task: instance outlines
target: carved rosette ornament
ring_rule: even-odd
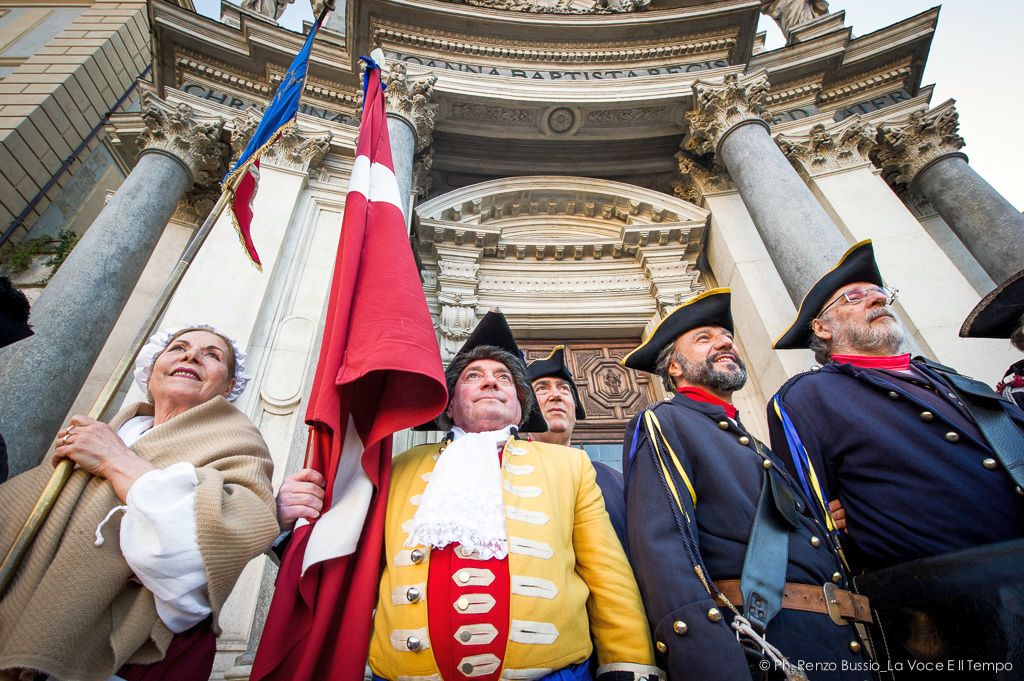
[[[958,133],[958,116],[952,99],[928,111],[913,112],[903,123],[882,125],[878,143],[872,154],[874,162],[882,169],[883,178],[893,186],[910,186],[921,171],[933,163],[945,157],[956,156],[967,158],[960,150],[966,143]]]
[[[684,150],[699,155],[715,152],[719,144],[726,134],[739,125],[754,123],[762,125],[768,130],[772,118],[767,106],[769,84],[766,70],[748,74],[730,74],[721,81],[713,82],[698,80],[692,85],[694,101],[693,109],[685,114],[689,129],[683,144]]]
[[[432,134],[436,118],[437,105],[430,102],[437,76],[432,74],[416,79],[408,78],[406,63],[395,61],[388,64],[387,86],[384,93],[387,112],[399,116],[408,121],[416,132],[416,144],[415,153],[419,154],[432,144]]]
[[[227,171],[231,147],[222,141],[224,118],[197,119],[191,107],[183,103],[172,105],[146,92],[143,97],[141,116],[145,129],[136,137],[140,153],[157,152],[172,156],[180,161],[188,170],[194,184],[201,188],[216,183]]]
[[[708,194],[735,190],[735,186],[725,168],[716,163],[709,168],[684,152],[678,152],[675,157],[677,165],[679,179],[673,186],[674,195],[696,205],[700,206],[704,197]]]
[[[839,123],[828,126],[824,124],[816,124],[805,135],[793,136],[780,134],[775,137],[775,141],[786,156],[802,175],[810,177],[869,164],[869,154],[875,146],[878,132],[875,126],[861,120],[859,116],[853,116]]]

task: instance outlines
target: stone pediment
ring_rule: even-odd
[[[534,176],[493,180],[455,190],[420,204],[416,210],[419,245],[428,250],[444,245],[481,250],[484,257],[544,260],[571,260],[634,257],[639,249],[649,246],[683,245],[685,250],[696,248],[708,219],[709,212],[681,199],[655,191],[617,182],[588,178],[553,176]]]

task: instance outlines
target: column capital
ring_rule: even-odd
[[[694,106],[685,116],[690,128],[683,143],[684,150],[700,155],[715,152],[723,139],[730,131],[741,125],[751,123],[762,125],[768,130],[772,119],[767,107],[767,97],[770,88],[766,71],[762,69],[749,74],[729,74],[719,81],[696,80],[692,86]]]
[[[178,159],[189,173],[193,184],[203,187],[217,183],[227,172],[230,149],[224,137],[224,119],[219,117],[198,117],[188,104],[170,104],[149,92],[143,92],[140,118],[146,128],[136,137],[140,155],[147,153],[162,153]]]
[[[966,143],[958,133],[959,125],[954,99],[947,101],[927,111],[918,111],[911,114],[904,120],[880,126],[879,143],[873,152],[873,160],[882,170],[883,176],[891,186],[910,186],[924,169],[940,159],[951,156],[967,157],[960,150]]]
[[[388,115],[396,116],[406,121],[416,133],[416,144],[415,153],[418,154],[431,145],[437,105],[431,102],[434,86],[438,77],[431,73],[418,78],[412,78],[408,76],[406,63],[398,61],[388,63],[387,87],[384,93]]]
[[[828,124],[818,123],[802,135],[776,135],[775,140],[785,155],[802,175],[812,177],[857,167],[870,165],[869,154],[875,145],[878,132],[876,127],[855,115],[836,123]]]
[[[333,135],[328,131],[319,133],[300,129],[296,124],[288,127],[279,138],[266,152],[264,157],[268,164],[309,175],[316,170],[328,152]],[[239,158],[258,127],[261,115],[256,109],[250,108],[241,115],[234,118],[232,122],[231,151],[233,163]]]
[[[735,190],[735,186],[726,169],[719,164],[715,163],[708,167],[683,152],[678,152],[675,157],[678,171],[678,180],[673,186],[674,195],[696,205],[700,206],[705,196],[710,194]]]

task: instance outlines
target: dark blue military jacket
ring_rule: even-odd
[[[915,360],[912,365],[922,372],[921,380],[907,381],[887,372],[834,363],[792,378],[777,393],[815,467],[827,499],[839,499],[846,510],[848,555],[856,567],[869,570],[930,556],[1024,536],[1024,500],[1005,471],[994,462],[991,450],[957,400],[934,373]],[[770,403],[768,414],[773,449],[796,471],[779,417]],[[1013,420],[1024,427],[1024,412],[1008,401],[1003,405]],[[929,383],[942,390],[925,389]]]
[[[624,480],[622,474],[604,463],[592,461],[596,474],[596,481],[602,492],[606,509],[613,527],[625,551],[628,556],[628,542],[626,532],[626,514],[624,492]]]
[[[642,413],[631,420],[624,445],[627,521],[630,555],[657,647],[665,650],[660,661],[673,681],[693,679],[744,680],[752,678],[747,661],[730,625],[730,612],[714,601],[696,575],[673,516],[671,500],[660,477],[650,441],[641,421]],[[689,516],[695,520],[700,555],[713,581],[739,579],[765,471],[753,438],[728,420],[722,406],[699,402],[677,393],[673,400],[651,406],[672,448],[696,489],[695,509],[683,482],[676,482]],[[815,662],[825,668],[807,672],[811,679],[870,679],[869,671],[843,671],[844,661],[847,668],[867,665],[863,656],[850,651],[850,644],[858,639],[850,626],[835,625],[827,615],[782,609],[768,625],[767,637],[792,663]],[[836,577],[841,588],[848,588],[839,560],[823,530],[809,512],[807,502],[776,456],[762,446],[764,453],[774,462],[770,474],[779,476],[794,493],[799,526],[790,532],[787,581],[820,586]],[[712,608],[718,608],[725,617],[716,623],[707,615]],[[636,439],[635,456],[630,457]]]

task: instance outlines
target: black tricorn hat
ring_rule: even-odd
[[[829,297],[840,287],[857,282],[867,282],[883,287],[883,281],[875,259],[871,240],[865,240],[856,244],[846,251],[835,267],[827,272],[814,284],[803,298],[796,318],[772,345],[773,349],[801,349],[808,348],[812,339],[810,324],[829,301]]]
[[[486,313],[456,354],[445,373],[449,389],[449,401],[453,392],[450,387],[458,377],[451,375],[451,368],[457,358],[477,347],[490,346],[507,352],[514,356],[520,364],[520,368],[524,374],[528,374],[526,363],[504,316],[501,312],[491,310]],[[518,429],[524,432],[546,432],[548,428],[539,408],[533,391],[528,389],[522,403],[525,420]],[[416,427],[412,430],[423,431],[444,430],[443,426],[435,419]]]
[[[653,374],[657,374],[657,356],[666,345],[674,342],[680,335],[694,328],[702,326],[722,326],[732,333],[733,323],[730,306],[731,300],[731,288],[715,288],[702,293],[673,309],[655,328],[648,339],[622,359],[622,364],[627,367]]]
[[[983,298],[967,317],[958,334],[962,337],[1001,338],[1010,338],[1013,331],[1019,325],[1024,314],[1024,270],[1020,270]]]
[[[0,347],[4,347],[31,336],[34,334],[28,323],[30,311],[30,305],[25,295],[18,289],[13,286],[7,277],[0,277]]]
[[[582,420],[586,418],[586,413],[571,371],[564,361],[565,345],[559,345],[554,347],[547,357],[533,361],[528,366],[529,377],[531,381],[546,377],[554,377],[563,379],[569,383],[575,404],[575,415],[577,420]]]

